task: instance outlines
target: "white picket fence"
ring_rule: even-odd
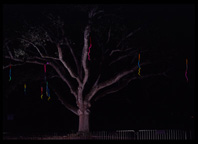
[[[136,132],[136,139],[139,140],[187,140],[187,132],[183,130],[138,130],[140,131]]]
[[[111,140],[184,140],[191,139],[191,135],[187,135],[187,131],[181,130],[139,130],[135,132],[134,130],[118,130],[113,132],[111,131],[104,131],[92,132],[92,134],[91,134],[93,139]]]

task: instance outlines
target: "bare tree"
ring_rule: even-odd
[[[91,9],[88,14],[88,21],[84,28],[83,33],[82,47],[76,48],[68,37],[65,30],[65,25],[60,17],[56,18],[49,14],[48,17],[51,22],[49,26],[31,27],[25,33],[14,39],[8,39],[4,41],[4,58],[12,61],[11,65],[14,67],[17,66],[21,66],[27,63],[40,65],[44,65],[46,64],[54,70],[54,72],[51,78],[60,78],[70,90],[70,92],[73,96],[75,98],[76,104],[71,104],[65,99],[66,95],[61,95],[54,89],[53,85],[49,83],[54,93],[65,107],[79,117],[79,123],[78,132],[89,132],[89,119],[91,103],[91,100],[97,100],[109,94],[117,92],[128,85],[132,81],[136,79],[140,79],[156,75],[161,75],[162,73],[142,75],[138,77],[138,68],[137,61],[138,53],[142,53],[145,51],[141,51],[136,48],[130,47],[127,43],[134,34],[142,28],[138,28],[131,32],[120,33],[125,27],[120,27],[116,29],[111,25],[102,28],[93,21],[101,21],[104,11],[95,9]],[[141,61],[140,66],[144,66],[151,63],[148,61]],[[9,68],[9,64],[4,64],[3,69]],[[116,67],[119,63],[123,63],[123,66]],[[91,60],[88,59],[88,53],[90,54]],[[93,46],[90,48],[91,41]],[[128,65],[124,65],[127,61]],[[115,34],[118,29],[117,35]]]

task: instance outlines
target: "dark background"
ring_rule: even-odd
[[[125,5],[107,4],[109,5],[98,5],[106,12],[112,13],[122,18],[124,24],[131,28],[140,26],[144,31],[139,37],[136,42],[144,49],[144,47],[151,47],[167,57],[169,65],[167,67],[167,77],[153,77],[142,80],[136,80],[132,82],[125,88],[117,93],[109,95],[93,103],[91,108],[90,123],[91,130],[107,130],[130,129],[138,130],[141,129],[186,129],[188,130],[193,128],[194,104],[194,89],[195,67],[194,32],[195,14],[194,5],[182,4],[163,4],[159,5],[155,4]],[[40,99],[40,81],[32,81],[30,76],[36,75],[36,70],[40,74],[42,66],[27,65],[12,70],[12,80],[10,84],[8,81],[8,69],[3,71],[3,131],[18,132],[63,132],[72,130],[77,131],[78,127],[78,117],[66,109],[57,99],[52,92],[50,101]],[[87,10],[93,5],[41,5],[20,5],[15,4],[11,5],[3,5],[3,31],[5,37],[21,29],[21,25],[26,21],[30,23],[38,24],[43,22],[40,16],[42,12],[48,13],[49,12],[67,18],[67,22],[69,26],[78,26],[82,23],[86,23]],[[20,76],[28,76],[27,87],[27,96],[23,92],[23,82],[20,82]],[[188,74],[189,82],[187,83],[185,77],[185,59],[188,58],[189,63],[188,70]],[[64,87],[60,90],[69,95],[69,90]],[[11,114],[14,115],[13,120],[8,120],[7,116]],[[15,88],[10,88],[11,83],[18,83]],[[61,87],[61,81],[52,81]],[[152,57],[155,61],[159,61],[161,57]],[[163,64],[162,63],[156,66],[160,68]],[[9,95],[4,91],[11,91]],[[172,58],[169,60],[169,55]]]

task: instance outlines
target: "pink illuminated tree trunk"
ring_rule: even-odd
[[[79,123],[78,132],[85,132],[85,133],[89,132],[90,128],[89,130],[89,112],[86,111],[82,112],[79,116]]]

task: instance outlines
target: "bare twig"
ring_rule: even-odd
[[[26,42],[30,44],[35,48],[36,48],[37,51],[42,58],[43,56],[43,54],[42,54],[37,46],[31,42],[23,38],[18,38],[18,39]]]

